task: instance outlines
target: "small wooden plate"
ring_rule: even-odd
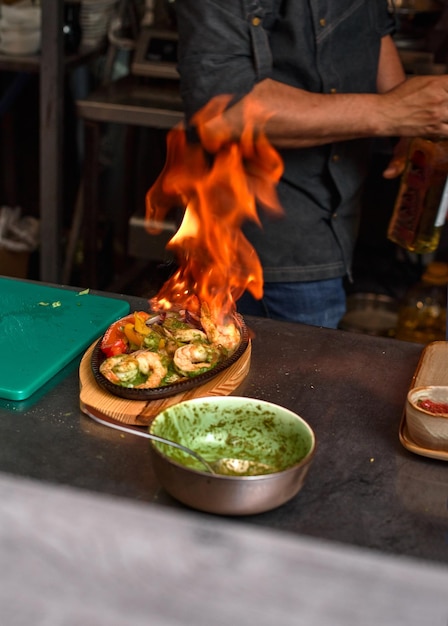
[[[157,400],[131,400],[121,398],[110,393],[99,385],[95,379],[91,366],[91,358],[96,342],[96,340],[84,354],[79,367],[80,391],[80,409],[89,416],[94,415],[100,418],[109,419],[122,423],[140,426],[147,426],[158,413],[172,405],[191,398],[207,396],[229,395],[241,384],[249,372],[251,356],[251,342],[249,341],[245,350],[238,360],[220,373],[203,384],[178,394]]]
[[[410,390],[416,387],[431,385],[448,385],[448,341],[436,341],[427,345],[423,351],[410,386]],[[439,450],[434,450],[428,447],[422,447],[412,439],[409,433],[406,422],[406,408],[403,412],[399,430],[399,435],[400,441],[405,448],[414,453],[435,459],[448,461],[448,452]]]

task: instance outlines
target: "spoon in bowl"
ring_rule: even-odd
[[[197,452],[177,442],[153,434],[146,431],[137,430],[133,428],[120,425],[102,419],[89,413],[89,416],[95,421],[107,426],[127,433],[146,438],[174,447],[196,458],[206,469],[209,473],[233,476],[247,476],[273,473],[279,470],[273,466],[259,462],[247,460],[231,458],[220,458],[214,461],[207,461]]]

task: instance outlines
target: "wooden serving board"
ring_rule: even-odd
[[[251,344],[250,341],[245,351],[237,361],[219,374],[202,385],[178,394],[160,400],[140,401],[123,399],[110,393],[98,385],[94,377],[91,367],[91,357],[96,341],[86,352],[81,361],[79,370],[80,386],[80,406],[82,411],[88,415],[117,421],[123,423],[142,426],[148,425],[156,415],[166,408],[185,400],[197,397],[227,395],[233,392],[242,382],[249,372],[251,355]]]
[[[435,385],[448,386],[448,341],[436,341],[429,344],[424,348],[415,372],[409,389],[422,386]],[[404,409],[400,425],[399,436],[401,444],[410,451],[423,456],[441,460],[448,460],[448,452],[422,447],[415,442],[410,435],[406,423],[406,410]]]

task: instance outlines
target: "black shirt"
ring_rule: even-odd
[[[239,97],[249,92],[255,83],[267,77],[316,93],[375,93],[381,37],[393,32],[394,22],[388,10],[387,0],[176,0],[179,43],[179,66],[182,93],[187,117],[203,106],[215,95],[229,93]],[[316,280],[342,276],[349,272],[358,225],[362,185],[368,169],[370,141],[366,140],[354,140],[307,149],[283,150],[284,174],[278,186],[278,194],[285,214],[282,219],[274,220],[260,211],[263,228],[249,223],[244,230],[260,257],[266,282]]]

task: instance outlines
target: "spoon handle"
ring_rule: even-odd
[[[117,430],[159,442],[179,449],[195,458],[206,467],[208,472],[214,474],[214,471],[206,460],[200,455],[193,450],[174,441],[168,440],[153,434],[146,431],[138,430],[136,428],[128,427],[108,421],[94,415],[89,412],[88,415],[95,421],[101,424]]]

